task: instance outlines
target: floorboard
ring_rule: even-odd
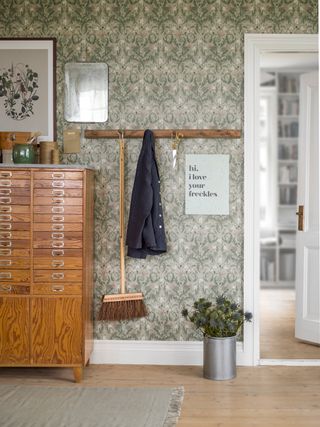
[[[320,347],[315,345],[305,343],[294,338],[295,322],[295,291],[292,289],[262,289],[260,292],[260,350],[261,358],[272,359],[320,359]]]
[[[281,367],[277,366],[237,367],[237,378],[229,381],[210,381],[202,378],[202,371],[201,367],[179,366],[109,365],[91,365],[84,370],[84,378],[82,384],[74,384],[72,369],[42,368],[0,368],[0,383],[78,387],[164,387],[185,386],[185,395],[178,427],[315,427],[319,427],[320,411],[320,367]]]

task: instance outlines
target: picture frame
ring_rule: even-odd
[[[0,131],[9,132],[41,132],[38,141],[56,141],[56,38],[50,38],[0,38]]]
[[[230,154],[185,154],[185,214],[190,215],[229,215],[229,180],[230,158]]]

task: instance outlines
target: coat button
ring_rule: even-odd
[[[159,225],[160,230],[162,227],[162,225]]]
[[[162,214],[159,214],[159,217],[162,217]]]
[[[159,206],[162,206],[161,202],[160,204],[159,202]]]

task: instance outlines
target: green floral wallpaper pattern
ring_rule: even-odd
[[[1,0],[0,5],[0,37],[57,37],[57,111],[58,141],[62,142],[62,132],[68,125],[63,118],[63,102],[64,64],[71,61],[106,62],[110,68],[109,119],[108,123],[89,127],[130,128],[243,128],[243,61],[244,33],[317,33],[317,0],[46,0]],[[183,340],[201,339],[191,326],[180,317],[181,308],[201,296],[213,297],[216,293],[227,292],[241,302],[243,283],[243,140],[184,140],[180,147],[177,170],[172,169],[170,141],[161,140],[156,147],[162,182],[162,196],[168,243],[168,253],[162,256],[140,260],[127,259],[127,284],[130,291],[142,290],[151,315],[146,318],[134,321],[109,323],[95,322],[95,336],[100,339]],[[107,292],[117,292],[119,280],[118,208],[118,148],[115,142],[108,140],[82,140],[81,154],[65,156],[64,162],[94,165],[96,169],[95,260],[95,305],[98,310],[101,296]],[[230,216],[184,216],[184,153],[230,153]],[[126,144],[126,202],[128,207],[141,141],[131,140]]]

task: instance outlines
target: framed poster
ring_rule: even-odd
[[[185,169],[185,213],[195,215],[195,214],[210,215],[229,215],[229,155],[219,154],[208,155],[202,154],[195,155],[191,154],[186,156]]]
[[[40,131],[41,135],[37,140],[55,140],[56,134],[56,40],[52,39],[0,39],[0,131],[19,132],[33,132]]]

